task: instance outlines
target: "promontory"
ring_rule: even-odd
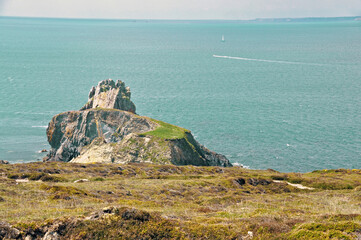
[[[131,96],[130,90],[121,80],[115,81],[108,79],[99,82],[97,86],[91,88],[88,101],[79,111],[68,111],[54,116],[47,127],[47,136],[52,149],[43,161],[57,161],[85,163],[96,162],[121,163],[138,162],[146,162],[164,164],[208,166],[220,166],[227,167],[232,165],[224,155],[213,152],[197,142],[189,130],[167,123],[147,117],[137,115],[135,104],[130,100]]]

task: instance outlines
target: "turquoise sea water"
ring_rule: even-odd
[[[132,91],[132,98],[137,107],[137,113],[172,123],[190,129],[198,141],[213,150],[224,154],[232,161],[257,169],[271,168],[282,171],[299,171],[303,172],[327,168],[361,168],[361,21],[337,22],[278,23],[247,23],[184,21],[180,22],[157,21],[64,20],[58,19],[0,18],[0,158],[14,162],[34,161],[43,157],[37,151],[49,147],[46,140],[45,127],[53,115],[68,110],[77,110],[86,102],[89,89],[99,81],[108,78],[124,80]],[[219,58],[212,55],[229,56],[236,58]],[[220,41],[223,34],[226,42]]]

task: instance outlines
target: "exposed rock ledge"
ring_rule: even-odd
[[[103,108],[124,110],[130,112],[135,113],[136,108],[134,104],[130,99],[131,95],[130,88],[125,86],[124,82],[119,80],[115,83],[112,79],[107,79],[99,82],[97,86],[92,88],[89,93],[89,97],[88,102],[80,109],[83,110],[95,108]]]
[[[45,161],[86,162],[113,162],[117,163],[138,162],[149,162],[165,164],[209,166],[232,166],[225,156],[211,151],[198,143],[193,137],[190,131],[167,123],[134,114],[135,106],[130,99],[130,91],[121,81],[103,80],[97,86],[90,91],[88,103],[79,111],[70,111],[55,115],[47,127],[47,137],[52,148],[47,157],[43,158]]]

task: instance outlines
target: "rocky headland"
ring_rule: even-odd
[[[114,163],[147,162],[165,164],[227,167],[232,166],[228,159],[223,155],[211,151],[200,144],[196,141],[190,131],[161,121],[137,115],[135,105],[130,99],[131,95],[129,87],[119,80],[115,82],[109,79],[100,82],[90,90],[88,102],[78,111],[72,111],[61,113],[53,117],[47,128],[47,137],[52,149],[43,161],[58,161],[83,163],[96,162]]]

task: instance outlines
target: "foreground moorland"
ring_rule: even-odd
[[[274,170],[251,170],[238,167],[227,168],[140,164],[85,164],[54,162],[38,163],[0,165],[0,238],[35,239],[196,239],[361,239],[361,170],[321,170],[303,174],[297,173],[281,173]]]

